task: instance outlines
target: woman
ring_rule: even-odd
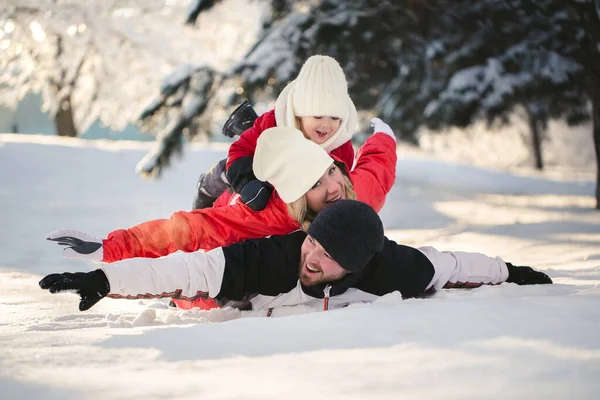
[[[397,156],[395,138],[389,126],[377,118],[372,120],[375,132],[358,151],[354,169],[349,173],[346,165],[333,158],[318,145],[305,139],[301,132],[292,128],[277,127],[265,131],[259,139],[254,160],[255,173],[258,178],[274,185],[277,191],[273,193],[265,209],[257,212],[252,210],[240,200],[238,195],[225,193],[219,198],[214,207],[186,212],[182,211],[174,213],[170,218],[149,221],[128,229],[122,229],[111,232],[106,239],[101,241],[83,233],[71,230],[60,230],[52,233],[46,238],[67,246],[63,252],[64,257],[84,258],[105,262],[110,262],[133,257],[161,257],[176,251],[192,252],[201,249],[207,250],[254,238],[286,234],[307,226],[319,211],[340,198],[352,198],[354,193],[357,199],[371,205],[377,212],[383,207],[386,196],[394,185]]]

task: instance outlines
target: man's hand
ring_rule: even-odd
[[[247,182],[242,188],[239,194],[242,201],[244,203],[254,211],[262,211],[266,206],[270,198],[273,188],[270,184],[255,179]]]
[[[515,283],[518,285],[545,284],[552,284],[553,282],[549,276],[541,271],[537,271],[528,266],[514,266],[513,264],[506,262],[509,275],[506,281],[510,283]]]
[[[89,309],[110,292],[110,286],[107,278],[102,270],[98,269],[94,271],[85,273],[83,272],[71,273],[51,274],[46,276],[39,282],[39,286],[43,289],[47,290],[51,293],[58,293],[64,291],[73,291],[80,295],[79,311],[85,311]]]
[[[377,118],[372,118],[370,122],[371,122],[371,126],[374,130],[374,133],[384,133],[390,136],[396,141],[396,138],[390,126],[382,121],[381,119]]]
[[[63,246],[66,246],[63,251],[62,255],[67,258],[82,258],[100,262],[103,260],[103,254],[102,241],[85,233],[79,231],[67,229],[62,229],[51,233],[46,236],[46,240],[54,241]]]

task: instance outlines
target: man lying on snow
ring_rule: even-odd
[[[369,205],[355,200],[340,200],[319,213],[306,232],[298,231],[287,235],[251,240],[205,252],[177,253],[158,259],[135,258],[104,265],[99,269],[89,272],[50,274],[40,281],[40,287],[54,293],[73,289],[82,297],[78,308],[82,311],[87,310],[104,297],[136,299],[179,296],[188,298],[203,294],[218,299],[243,300],[250,298],[254,310],[283,306],[305,304],[314,306],[323,301],[325,309],[358,301],[369,301],[393,291],[399,291],[405,299],[445,288],[468,287],[509,282],[521,285],[553,283],[547,275],[527,267],[519,267],[479,253],[453,252],[441,252],[431,247],[414,248],[398,244],[386,238],[381,220]]]

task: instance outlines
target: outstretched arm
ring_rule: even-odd
[[[174,213],[169,219],[161,219],[149,221],[130,228],[112,231],[105,240],[95,239],[82,232],[65,229],[53,232],[46,237],[64,247],[63,256],[73,258],[85,258],[108,263],[128,258],[139,257],[155,258],[167,255],[176,251],[192,252],[200,249],[207,250],[251,239],[290,233],[301,227],[289,216],[286,206],[279,197],[274,197],[265,210],[257,213],[244,204],[237,204],[191,211]]]
[[[393,133],[383,132],[378,129],[385,129],[376,124],[375,127],[375,133],[362,145],[357,154],[354,168],[350,173],[358,200],[362,201],[372,206],[377,213],[383,208],[387,194],[389,193],[395,182],[397,157],[396,148],[396,143]]]
[[[223,297],[233,300],[241,300],[251,294],[277,295],[289,291],[296,286],[300,247],[306,233],[299,231],[292,234],[248,241],[207,252],[179,253],[158,259],[142,258],[129,259],[105,265],[100,269],[90,272],[51,274],[40,280],[40,287],[54,293],[65,291],[74,291],[81,296],[79,308],[83,312],[105,297],[133,299],[170,297],[189,298],[204,295],[218,299]]]
[[[299,231],[291,234],[247,241],[214,249],[208,252],[178,253],[157,259],[145,258],[136,258],[105,265],[102,268],[110,283],[109,297],[121,298],[168,297],[178,296],[184,298],[190,298],[204,294],[217,299],[224,297],[231,300],[241,300],[249,294],[277,295],[288,291],[296,285],[301,244],[306,236],[305,232]]]
[[[107,239],[103,240],[104,256],[103,262],[112,262],[123,259],[135,257],[145,257],[154,258],[164,256],[179,250],[186,252],[191,252],[201,249],[207,250],[243,241],[249,239],[265,237],[271,235],[287,234],[299,228],[298,224],[290,218],[287,209],[280,199],[273,199],[264,211],[256,212],[243,204],[196,210],[189,212],[176,212],[168,219],[155,220],[143,223],[132,228],[119,230],[111,232]]]
[[[156,298],[169,297],[192,298],[198,295],[207,295],[214,298],[219,294],[225,266],[225,261],[222,247],[207,252],[179,253],[156,259],[148,258],[135,258],[104,265],[101,269],[105,273],[110,285],[110,291],[107,297],[120,298]]]
[[[140,258],[120,261],[112,264],[108,264],[92,272],[58,273],[47,275],[39,283],[40,287],[54,294],[66,291],[74,291],[80,295],[79,310],[83,311],[87,310],[105,297],[134,299],[139,298],[155,298],[170,297],[189,298],[199,295],[211,295],[215,298],[220,290],[225,264],[225,260],[222,249],[218,248],[207,253],[199,252],[184,254],[174,254],[168,257],[156,259]]]

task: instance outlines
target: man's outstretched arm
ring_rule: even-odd
[[[287,235],[247,241],[207,252],[177,253],[161,258],[135,258],[104,265],[98,270],[88,273],[64,274],[51,274],[40,280],[40,286],[54,294],[64,291],[74,291],[81,296],[80,308],[83,312],[104,297],[133,299],[171,297],[190,298],[203,295],[218,299],[223,297],[233,300],[241,300],[251,293],[275,295],[289,291],[296,285],[300,246],[305,235],[302,231]]]

